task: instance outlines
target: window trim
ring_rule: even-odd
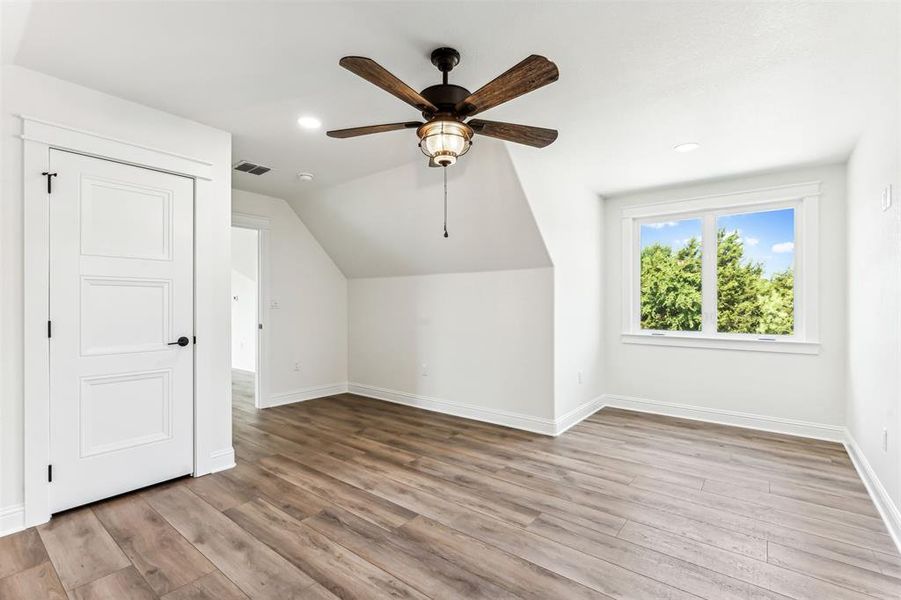
[[[622,327],[621,342],[653,345],[814,354],[819,353],[818,284],[818,237],[820,182],[816,181],[646,204],[623,208],[622,213],[623,278]],[[716,260],[702,260],[702,328],[701,332],[642,330],[640,324],[640,226],[663,219],[676,220],[695,218],[702,220],[702,256],[716,256],[716,221],[720,216],[779,209],[794,208],[794,264],[794,333],[790,335],[770,335],[727,333],[717,332]]]

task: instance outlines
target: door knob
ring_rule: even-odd
[[[175,342],[171,342],[166,345],[177,345],[182,347],[187,346],[190,342],[189,338],[184,336],[182,336]]]

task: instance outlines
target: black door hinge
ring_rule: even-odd
[[[195,336],[193,336],[193,344],[195,344],[196,346],[197,341],[197,337]]]
[[[53,481],[53,477],[52,464],[50,465],[48,465],[48,482],[52,482]]]
[[[58,176],[58,173],[54,172],[43,172],[41,174],[47,178],[47,193],[50,194],[52,193],[52,178]]]
[[[47,326],[47,337],[50,338],[52,337],[52,322],[48,319]]]

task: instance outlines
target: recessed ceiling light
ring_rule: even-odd
[[[699,143],[691,142],[679,144],[673,147],[673,150],[680,153],[685,153],[690,152],[696,150],[701,147]]]
[[[297,174],[297,177],[299,181],[304,182],[308,182],[313,180],[314,176],[312,173],[302,172]]]
[[[321,127],[321,121],[315,117],[309,116],[302,116],[298,118],[297,122],[300,127],[307,129],[317,129]]]

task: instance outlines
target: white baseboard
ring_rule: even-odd
[[[24,504],[18,504],[0,508],[0,537],[14,533],[25,529],[25,515]]]
[[[218,450],[210,453],[210,467],[208,474],[230,469],[236,466],[235,455],[233,447]]]
[[[600,396],[581,405],[555,420],[555,436],[560,435],[604,407],[604,397]]]
[[[362,384],[350,383],[347,391],[358,395],[441,413],[550,436],[558,436],[603,407],[601,397],[589,401],[556,419],[551,419],[497,409],[489,409],[479,406]]]
[[[613,394],[604,394],[602,398],[605,406],[726,425],[841,443],[845,441],[845,428],[837,425],[824,424],[779,417],[775,417],[743,412],[666,402]]]
[[[350,393],[445,414],[456,416],[551,436],[555,435],[556,428],[555,421],[551,419],[496,409],[489,409],[475,405],[440,399],[394,390],[356,383],[350,383],[347,388]]]
[[[348,384],[343,382],[331,384],[311,386],[290,392],[271,394],[268,399],[262,403],[261,408],[268,408],[325,397],[348,392]]]
[[[846,432],[845,447],[852,462],[867,490],[873,502],[881,516],[897,548],[901,553],[901,511],[893,501],[864,454],[850,432]]]

